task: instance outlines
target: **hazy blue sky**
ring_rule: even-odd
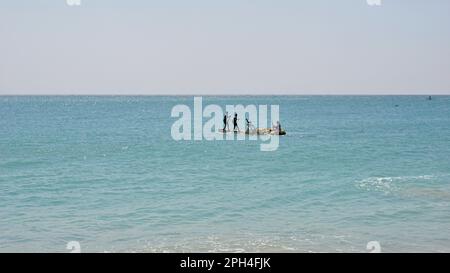
[[[383,0],[381,7],[371,7],[363,0],[161,0],[83,0],[80,7],[69,7],[64,0],[0,0],[0,94],[226,94],[355,94],[394,94],[439,93],[450,94],[450,0]]]

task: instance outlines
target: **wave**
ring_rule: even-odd
[[[437,177],[433,175],[421,175],[419,176],[407,176],[385,177],[370,177],[356,182],[356,186],[361,189],[369,191],[375,191],[382,192],[386,194],[389,194],[395,191],[398,191],[404,182],[407,181],[431,180]]]

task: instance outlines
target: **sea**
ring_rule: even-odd
[[[389,96],[203,96],[203,106],[210,105],[278,105],[281,124],[288,134],[279,137],[279,148],[273,151],[260,151],[261,140],[175,140],[170,132],[176,119],[170,114],[175,105],[194,106],[194,96],[0,96],[0,252],[70,252],[76,250],[83,252],[416,252],[450,252],[450,96]]]

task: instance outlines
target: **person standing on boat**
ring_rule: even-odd
[[[228,116],[228,112],[226,112],[223,119],[224,127],[223,126],[223,131],[226,132],[227,123],[229,122],[227,122]]]
[[[237,124],[238,119],[237,115],[238,117],[237,113],[235,113],[233,121],[234,129],[232,130],[236,131],[236,127],[237,128],[239,132],[240,130]]]
[[[276,134],[280,134],[281,132],[281,125],[279,121],[277,121],[275,126],[273,126],[273,128]]]
[[[250,129],[251,123],[248,119],[247,117],[246,120],[246,126],[245,133],[248,134],[250,133]]]

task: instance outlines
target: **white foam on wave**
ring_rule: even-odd
[[[370,177],[356,182],[356,186],[361,189],[369,191],[377,191],[385,193],[385,194],[389,194],[395,191],[397,191],[404,181],[430,180],[436,177],[433,175],[422,175],[418,176],[408,176],[386,177]]]
[[[118,250],[118,252],[157,252],[170,253],[177,252],[182,253],[201,252],[224,253],[241,253],[250,252],[254,253],[269,252],[278,252],[282,253],[291,252],[366,252],[365,246],[360,243],[361,239],[349,234],[337,234],[302,233],[302,234],[281,235],[267,236],[263,235],[247,234],[244,236],[210,236],[172,239],[162,238],[158,240],[144,241],[140,240],[135,248],[128,248],[125,250]]]
[[[300,251],[292,241],[280,241],[275,238],[245,238],[232,238],[213,236],[206,236],[208,237],[192,238],[188,239],[186,238],[175,241],[150,241],[145,243],[139,247],[123,250],[120,251],[125,252],[158,252],[169,253],[178,252],[182,253],[199,252],[226,253],[264,252],[291,252]]]

